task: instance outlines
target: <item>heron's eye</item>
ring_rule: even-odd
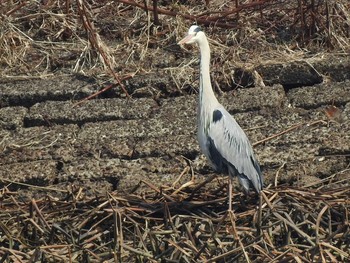
[[[201,31],[201,29],[198,25],[194,30],[194,31],[196,34]]]

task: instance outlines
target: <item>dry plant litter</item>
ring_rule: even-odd
[[[40,199],[24,200],[20,192],[8,190],[16,182],[9,182],[0,190],[0,262],[160,262],[344,262],[350,260],[349,209],[350,188],[336,188],[336,182],[326,178],[321,185],[311,185],[307,188],[268,187],[261,198],[261,204],[253,198],[246,200],[240,193],[234,196],[236,206],[235,219],[226,213],[226,189],[223,179],[208,178],[205,184],[191,182],[186,185],[164,185],[161,189],[148,182],[140,182],[146,190],[125,195],[115,192],[89,197],[84,195],[84,188],[61,189],[61,199],[49,194],[59,190],[42,187],[42,191],[49,192]],[[135,74],[163,70],[171,75],[180,91],[195,82],[193,67],[196,60],[179,63],[175,62],[183,55],[175,44],[177,39],[185,34],[189,24],[196,21],[205,26],[210,37],[213,51],[213,73],[219,82],[232,85],[232,67],[251,67],[268,59],[279,61],[299,59],[309,56],[317,56],[328,50],[341,53],[349,52],[350,10],[348,1],[312,1],[310,5],[304,1],[205,1],[206,5],[201,1],[134,1],[130,0],[108,1],[67,1],[1,1],[0,6],[0,52],[1,78],[11,79],[42,78],[55,74],[69,74],[73,72],[109,79],[121,86],[122,80]],[[159,49],[167,51],[169,56],[158,65],[152,58],[159,54]],[[211,180],[217,180],[216,188],[206,187]],[[322,187],[331,182],[335,189]],[[123,67],[116,63],[115,58],[122,62]]]

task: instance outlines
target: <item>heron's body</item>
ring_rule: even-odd
[[[201,52],[200,73],[200,87],[198,117],[198,139],[200,147],[205,156],[209,159],[212,165],[217,172],[228,174],[230,178],[237,176],[245,192],[249,191],[251,185],[256,192],[261,192],[263,185],[263,180],[259,165],[254,155],[252,147],[245,133],[234,119],[217,100],[214,93],[211,85],[209,65],[210,65],[210,50],[208,41],[205,35],[198,26],[192,26],[189,31],[188,36],[178,43],[198,43]]]

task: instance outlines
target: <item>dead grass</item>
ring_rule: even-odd
[[[226,213],[226,184],[220,181],[217,188],[209,188],[204,185],[190,184],[181,188],[169,186],[158,188],[146,182],[142,182],[148,189],[140,194],[124,195],[114,192],[107,196],[85,197],[83,188],[64,191],[64,196],[58,199],[48,195],[40,199],[22,200],[21,192],[11,192],[9,186],[0,190],[0,262],[34,262],[38,261],[71,262],[158,262],[162,260],[169,262],[230,262],[234,261],[257,262],[332,262],[342,262],[350,260],[349,219],[349,188],[340,188],[333,190],[317,189],[270,188],[265,190],[259,211],[256,200],[247,200],[240,194],[234,195],[236,220]],[[155,14],[150,1],[148,7],[143,7],[143,1],[137,2],[138,6],[127,4],[133,1],[94,1],[84,2],[86,9],[85,13],[79,9],[79,2],[67,0],[54,1],[27,1],[22,3],[3,1],[0,5],[0,51],[1,78],[18,77],[44,77],[54,73],[61,74],[76,72],[89,75],[117,80],[119,75],[140,74],[156,71],[169,73],[180,91],[195,81],[193,50],[180,51],[175,42],[186,33],[189,26],[194,20],[209,26],[206,30],[213,52],[212,73],[220,84],[231,84],[232,68],[239,67],[253,68],[257,64],[268,60],[281,61],[297,59],[327,51],[347,53],[350,48],[349,40],[350,14],[348,0],[314,1],[312,5],[305,5],[303,1],[240,1],[237,7],[230,1],[210,1],[207,7],[198,1],[186,1],[186,5],[174,1],[165,6],[159,6],[158,15],[160,25],[154,23]],[[172,11],[165,15],[162,10]],[[44,191],[56,191],[48,188]]]
[[[344,262],[350,259],[349,220],[349,201],[350,191],[349,187],[332,190],[318,190],[277,187],[264,190],[260,207],[257,200],[238,194],[234,196],[235,215],[227,214],[226,189],[226,182],[224,178],[219,179],[217,187],[206,187],[208,183],[216,177],[210,177],[204,184],[190,183],[183,185],[157,187],[148,182],[139,182],[145,187],[141,194],[121,195],[114,191],[106,196],[84,197],[84,188],[78,188],[67,191],[62,198],[58,199],[48,195],[44,198],[21,201],[21,192],[12,192],[5,188],[1,189],[0,259],[4,262],[34,262],[38,261],[73,262],[156,262],[162,260],[169,262],[275,262]],[[54,191],[51,187],[43,190]]]
[[[154,57],[167,56],[170,68],[178,68],[176,40],[183,36],[193,21],[210,27],[206,29],[212,43],[214,67],[224,75],[218,81],[231,82],[229,75],[233,66],[253,65],[268,60],[289,60],[294,57],[301,57],[313,52],[323,52],[328,49],[337,52],[348,52],[350,47],[349,41],[350,31],[350,9],[348,1],[313,1],[308,5],[302,1],[237,1],[237,5],[229,1],[209,1],[207,6],[200,1],[186,1],[184,5],[176,1],[169,1],[163,7],[156,1],[150,1],[145,8],[143,1],[137,2],[132,0],[114,1],[94,1],[86,2],[67,0],[58,1],[31,1],[20,3],[5,1],[0,5],[1,17],[0,25],[1,77],[24,75],[45,76],[54,72],[67,73],[78,72],[83,74],[100,76],[112,76],[110,68],[119,74],[134,74],[157,70],[157,66],[150,62]],[[161,49],[163,53],[159,56],[156,49]],[[90,31],[85,25],[91,25]],[[177,82],[182,82],[181,76]]]

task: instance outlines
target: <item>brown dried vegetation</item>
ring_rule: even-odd
[[[344,262],[350,260],[349,206],[350,188],[336,188],[337,180],[341,181],[341,173],[310,184],[305,188],[285,188],[268,186],[261,197],[261,202],[238,194],[234,196],[236,211],[234,216],[226,213],[226,182],[212,177],[199,184],[192,181],[157,187],[148,182],[140,182],[147,190],[125,194],[114,192],[93,197],[84,195],[85,188],[62,190],[30,185],[22,185],[30,189],[34,187],[46,193],[42,198],[26,200],[20,191],[9,191],[14,182],[0,180],[4,186],[0,191],[0,262],[230,262]],[[231,83],[231,65],[248,67],[267,60],[283,61],[307,56],[314,51],[319,55],[328,50],[347,54],[350,49],[350,5],[348,0],[310,1],[261,0],[257,1],[194,1],[135,1],[131,0],[109,1],[50,1],[8,1],[0,2],[0,77],[14,79],[43,78],[50,75],[75,72],[112,81],[126,92],[122,80],[141,72],[164,70],[170,75],[180,91],[186,90],[186,85],[194,82],[192,65],[178,65],[177,60],[182,55],[175,41],[184,35],[190,23],[195,22],[208,27],[206,31],[218,38],[210,40],[213,48],[213,73],[220,83]],[[52,192],[61,192],[60,198],[50,196]],[[190,167],[185,174],[190,174]]]
[[[74,189],[66,192],[66,196],[60,200],[53,198],[49,194],[44,198],[23,203],[19,192],[11,192],[4,188],[1,193],[2,204],[1,227],[2,236],[0,252],[1,258],[19,262],[45,261],[66,262],[157,262],[161,260],[168,262],[289,262],[294,260],[300,262],[331,261],[344,262],[350,258],[349,237],[349,198],[350,191],[348,187],[335,190],[324,190],[321,186],[318,190],[283,188],[271,188],[264,191],[260,207],[255,200],[249,199],[241,203],[243,199],[239,194],[234,196],[236,210],[234,215],[226,213],[225,184],[219,180],[217,189],[208,188],[204,185],[214,179],[210,177],[205,183],[168,186],[158,188],[147,182],[140,182],[149,188],[140,195],[134,194],[124,196],[112,191],[108,196],[84,197],[84,188]]]

